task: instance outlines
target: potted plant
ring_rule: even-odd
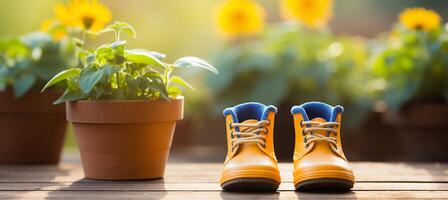
[[[40,31],[17,38],[10,38],[4,37],[0,39],[0,163],[55,163],[59,161],[66,130],[65,109],[63,105],[52,106],[53,99],[61,95],[63,91],[59,86],[42,95],[39,91],[49,80],[59,72],[79,63],[73,55],[79,52],[81,42],[74,40],[68,35],[81,35],[85,38],[90,35],[95,35],[97,31],[102,29],[111,19],[111,13],[107,8],[97,1],[89,0],[73,0],[65,4],[59,4],[55,6],[55,18],[44,20]]]
[[[65,69],[63,66],[68,66],[72,58],[71,47],[64,42],[55,40],[50,34],[42,32],[31,33],[19,38],[9,38],[5,37],[0,39],[0,152],[0,163],[57,163],[59,160],[66,129],[66,123],[64,120],[64,106],[59,106],[53,107],[51,103],[53,98],[61,94],[57,89],[50,92],[44,95],[40,95],[39,89],[53,76],[59,71]]]
[[[422,8],[412,8],[404,11],[400,16],[400,23],[378,47],[372,63],[372,71],[376,78],[386,83],[384,88],[381,92],[381,97],[388,106],[388,111],[385,119],[397,127],[408,160],[417,161],[448,161],[448,154],[444,140],[448,139],[446,132],[448,125],[446,118],[448,114],[448,59],[448,33],[440,23],[440,16],[434,11]]]
[[[48,82],[44,89],[62,81],[66,81],[66,91],[54,104],[66,102],[67,120],[73,123],[77,142],[80,150],[84,171],[87,178],[107,180],[130,180],[158,178],[163,177],[165,167],[176,123],[183,118],[183,102],[182,91],[178,86],[188,88],[193,87],[180,77],[172,74],[176,69],[195,67],[202,68],[217,73],[215,68],[203,60],[193,57],[180,58],[172,64],[163,62],[165,55],[143,49],[126,49],[127,42],[121,39],[121,33],[127,33],[135,37],[135,31],[129,24],[122,22],[117,22],[105,28],[101,33],[114,32],[116,40],[112,43],[101,45],[93,51],[84,50],[79,55],[82,65],[76,68],[69,69],[61,72]]]

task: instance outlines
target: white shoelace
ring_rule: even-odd
[[[337,146],[337,139],[334,137],[330,136],[326,136],[319,134],[315,134],[314,131],[322,131],[336,133],[338,132],[337,127],[340,125],[339,122],[324,122],[306,121],[302,121],[300,126],[304,127],[303,132],[305,138],[305,142],[307,146],[308,146],[315,142],[320,141],[324,141],[329,143],[332,150],[337,152],[338,151]],[[312,127],[307,127],[309,125]]]
[[[269,125],[270,122],[267,120],[263,120],[255,123],[233,123],[230,125],[232,128],[232,133],[231,131],[232,139],[232,147],[233,151],[237,151],[239,146],[242,144],[251,143],[255,143],[261,148],[265,148],[266,146],[266,139],[264,135],[259,133],[266,133],[269,131],[266,129],[266,125]],[[234,131],[235,127],[239,127],[240,131],[238,132]],[[242,129],[245,128],[247,129]]]

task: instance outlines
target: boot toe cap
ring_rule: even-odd
[[[280,182],[280,175],[278,167],[276,163],[267,161],[260,160],[257,162],[253,162],[255,161],[250,162],[238,160],[230,160],[225,166],[222,172],[221,177],[221,181],[222,183],[232,179],[241,178],[260,178],[271,179]]]
[[[294,166],[294,179],[296,183],[301,181],[313,179],[320,179],[327,178],[342,179],[354,181],[354,177],[353,172],[349,165],[347,161],[341,159],[337,161],[317,162],[308,162],[306,161],[300,162]]]

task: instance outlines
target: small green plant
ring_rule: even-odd
[[[219,73],[212,65],[201,59],[194,57],[184,57],[177,60],[171,64],[163,62],[165,55],[160,53],[142,49],[126,49],[127,42],[121,39],[121,34],[126,33],[135,38],[135,30],[129,24],[122,22],[117,22],[105,28],[102,33],[115,32],[115,42],[99,46],[95,51],[83,50],[77,56],[81,63],[79,67],[74,68],[63,71],[52,78],[44,87],[42,91],[62,81],[66,81],[66,89],[63,95],[53,103],[58,104],[68,101],[87,100],[93,101],[98,100],[153,100],[162,99],[166,100],[173,99],[182,94],[182,90],[179,87],[194,89],[190,84],[180,77],[171,74],[177,69],[195,67],[205,69],[217,74]]]
[[[384,88],[380,92],[379,96],[384,100],[392,111],[398,111],[409,103],[444,103],[448,102],[448,32],[439,26],[433,30],[429,31],[408,29],[397,25],[388,38],[378,43],[378,50],[372,60],[372,74],[378,79],[386,83]]]
[[[19,38],[10,38],[8,37],[0,38],[0,92],[3,92],[9,88],[13,90],[15,97],[19,98],[25,94],[33,88],[40,88],[57,73],[62,70],[66,69],[65,66],[68,66],[73,59],[72,53],[74,48],[65,40],[55,41],[49,34],[41,32],[34,32]]]

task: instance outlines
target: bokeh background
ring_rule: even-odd
[[[212,16],[218,0],[191,0],[187,1],[175,0],[129,0],[125,1],[119,0],[101,0],[105,5],[111,9],[115,19],[130,22],[138,32],[138,38],[130,41],[131,46],[137,46],[165,52],[173,58],[185,55],[210,56],[210,54],[222,41],[216,31]],[[393,1],[383,0],[339,0],[335,3],[334,16],[330,23],[332,30],[338,34],[360,35],[369,37],[373,37],[390,28],[396,22],[398,14],[404,9],[409,7],[422,6],[435,10],[444,17],[448,16],[447,12],[448,2],[439,0],[397,0]],[[42,21],[53,16],[53,6],[59,2],[68,2],[61,0],[41,0],[37,1],[17,0],[12,1],[2,0],[0,4],[0,12],[2,13],[0,35],[20,35],[40,28]],[[275,22],[280,20],[278,0],[258,0],[268,12],[267,21]]]
[[[137,39],[128,39],[131,47],[145,48],[166,53],[170,61],[181,56],[192,55],[205,58],[213,64],[217,61],[216,57],[226,40],[218,35],[213,18],[215,7],[219,1],[213,0],[101,0],[105,5],[111,9],[115,19],[125,21],[133,25],[137,32]],[[233,106],[224,102],[217,103],[217,97],[209,83],[215,79],[214,75],[192,71],[184,75],[197,88],[197,92],[187,92],[186,120],[179,123],[175,136],[173,145],[172,156],[178,159],[183,159],[191,161],[223,161],[225,156],[225,142],[224,121],[220,113],[223,106]],[[436,0],[336,0],[334,10],[334,15],[329,25],[334,34],[354,38],[361,37],[367,40],[377,37],[382,33],[391,29],[397,21],[398,14],[406,8],[420,6],[435,10],[444,18],[448,17],[448,1]],[[384,109],[378,109],[378,105],[373,102],[367,106],[368,111],[363,114],[365,119],[359,126],[348,129],[343,133],[343,142],[346,153],[351,160],[388,161],[400,161],[404,160],[419,161],[448,161],[447,155],[427,156],[417,156],[409,155],[402,141],[404,137],[399,135],[397,127],[387,123],[382,119],[384,115]],[[53,5],[63,0],[41,0],[37,1],[23,0],[0,0],[0,12],[2,16],[0,20],[0,35],[13,36],[21,35],[32,31],[39,30],[42,20],[53,17]],[[280,110],[283,114],[278,117],[278,125],[276,129],[276,150],[281,161],[292,160],[293,140],[292,117],[288,116],[290,106],[304,102],[294,98],[293,102],[286,100],[279,103]],[[267,19],[269,23],[275,23],[280,21],[278,0],[258,0],[267,11]],[[66,151],[70,153],[76,153],[76,143],[73,138],[73,134],[70,129],[66,144]],[[94,44],[109,40],[113,36],[103,36],[92,40]],[[413,147],[416,152],[419,148],[418,141]],[[343,124],[349,126],[350,121],[346,120]],[[446,143],[447,140],[440,139],[439,143]],[[422,138],[434,136],[421,135]],[[349,112],[358,112],[355,108]]]

